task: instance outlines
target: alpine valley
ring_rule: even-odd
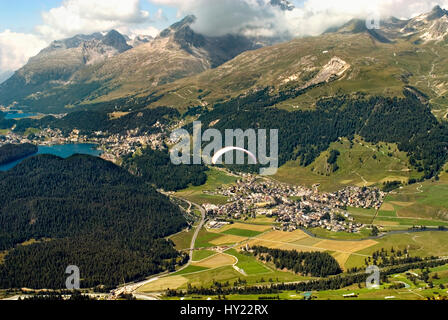
[[[448,263],[448,11],[437,5],[432,11],[404,20],[392,17],[381,20],[379,29],[368,29],[364,19],[354,19],[331,28],[319,36],[294,38],[287,33],[280,36],[250,36],[245,33],[210,36],[195,31],[196,16],[189,15],[153,37],[141,35],[131,39],[115,30],[54,41],[0,85],[0,159],[19,161],[15,167],[0,174],[0,297],[43,299],[64,294],[65,268],[72,263],[81,268],[81,293],[103,299],[333,299],[447,299]],[[278,171],[273,176],[259,176],[260,165],[173,165],[169,152],[178,141],[171,134],[176,128],[193,132],[193,121],[201,121],[204,130],[212,128],[224,133],[229,129],[278,129]],[[37,146],[75,143],[92,144],[101,151],[101,156],[74,155],[65,159],[52,155],[36,155]],[[368,290],[366,268],[374,265],[381,269],[380,290]],[[285,0],[273,0],[268,4],[280,10],[293,11],[295,6]],[[13,112],[32,113],[30,117],[15,117]],[[212,310],[184,310],[209,314]]]

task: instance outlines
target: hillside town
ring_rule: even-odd
[[[358,232],[365,226],[355,222],[347,211],[348,207],[379,210],[384,200],[385,194],[377,188],[347,187],[333,193],[319,193],[317,184],[313,189],[297,186],[293,186],[276,182],[271,180],[263,180],[250,176],[240,180],[234,185],[223,188],[219,188],[215,191],[206,193],[213,195],[221,195],[229,198],[228,203],[220,206],[209,204],[204,205],[208,215],[217,219],[241,219],[254,218],[258,216],[274,217],[279,225],[278,230],[293,231],[299,228],[322,228],[337,232],[343,231],[353,233]]]
[[[111,135],[106,132],[98,131],[89,136],[81,134],[79,130],[75,129],[70,134],[64,134],[61,130],[48,128],[38,131],[33,132],[27,135],[19,134],[12,131],[0,136],[0,146],[7,144],[20,144],[29,143],[42,146],[48,146],[69,144],[76,143],[87,143],[97,145],[99,150],[103,152],[101,157],[106,160],[117,163],[122,156],[127,154],[136,152],[140,147],[147,146],[153,149],[163,149],[165,141],[167,137],[167,129],[157,122],[154,127],[160,129],[158,133],[150,134],[140,133],[138,129],[130,130],[123,134],[115,134]]]

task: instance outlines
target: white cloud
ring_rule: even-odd
[[[248,34],[275,35],[288,33],[293,36],[315,35],[321,33],[330,27],[341,24],[353,18],[363,18],[375,12],[379,12],[383,17],[396,16],[400,18],[409,18],[417,14],[429,11],[437,4],[448,8],[448,0],[339,0],[335,1],[323,0],[303,0],[303,5],[291,11],[284,12],[268,5],[269,0],[149,0],[153,3],[172,6],[178,8],[180,15],[193,14],[199,19],[193,27],[196,31],[212,35],[217,35],[242,32]]]
[[[140,28],[133,28],[129,29],[129,28],[118,29],[118,31],[124,34],[126,34],[132,39],[140,35],[149,35],[155,38],[160,32],[160,30],[152,26],[146,26],[148,27]]]
[[[286,12],[285,17],[279,27],[288,30],[295,36],[308,35],[315,35],[320,33],[332,26],[339,25],[353,18],[365,18],[374,14],[378,14],[383,20],[392,16],[405,19],[413,17],[420,14],[428,12],[437,5],[444,7],[448,7],[448,1],[418,0],[342,0],[335,1],[317,0],[306,0],[302,8],[298,8],[291,12]]]
[[[44,24],[36,27],[38,32],[48,39],[58,39],[67,37],[82,33],[90,33],[109,30],[131,25],[137,25],[149,21],[149,12],[141,10],[140,4],[140,0],[65,0],[60,7],[54,8],[47,12],[43,12],[42,16]]]
[[[10,29],[0,33],[0,73],[5,74],[13,70],[17,70],[27,62],[29,58],[35,55],[48,44],[47,42],[35,35],[11,32]]]
[[[35,34],[14,33],[8,30],[0,33],[0,74],[4,75],[18,69],[24,65],[30,57],[35,55],[52,41],[69,37],[79,34],[85,34],[116,29],[128,34],[133,35],[137,33],[154,35],[158,33],[157,29],[150,26],[151,20],[150,13],[141,9],[141,0],[64,0],[60,6],[42,13],[43,23],[35,27]],[[155,13],[155,17],[164,15],[162,11]]]
[[[199,18],[193,27],[196,31],[210,35],[221,35],[229,33],[243,33],[249,35],[262,35],[267,36],[288,34],[293,36],[316,35],[324,31],[329,27],[341,24],[352,18],[362,18],[377,9],[383,17],[394,16],[406,18],[428,11],[437,4],[448,9],[448,0],[340,0],[336,1],[320,0],[305,0],[302,5],[291,11],[284,12],[267,4],[271,0],[94,0],[64,0],[60,6],[42,13],[43,24],[36,26],[35,34],[14,33],[8,30],[0,33],[0,74],[18,69],[32,56],[36,54],[53,40],[65,38],[81,33],[89,34],[95,32],[116,29],[131,36],[142,34],[155,35],[160,31],[150,25],[155,20],[166,20],[162,9],[151,14],[141,8],[142,1],[148,1],[154,4],[172,6],[178,9],[178,18],[191,13]]]

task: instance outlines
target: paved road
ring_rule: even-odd
[[[186,202],[190,205],[190,209],[194,206],[200,210],[201,214],[201,220],[199,224],[196,229],[191,241],[189,252],[189,262],[181,268],[172,273],[166,272],[156,275],[154,275],[150,278],[144,281],[136,283],[129,284],[121,287],[118,290],[122,292],[124,291],[128,293],[133,293],[136,298],[143,298],[142,294],[135,294],[135,291],[141,287],[151,282],[158,280],[162,276],[167,276],[174,273],[181,271],[189,266],[193,260],[193,254],[195,247],[196,240],[200,231],[203,227],[205,223],[206,217],[206,210],[199,205],[184,199],[176,197],[172,195],[165,194],[166,196],[170,196],[176,198]],[[146,300],[153,299],[157,300],[157,297],[151,296],[146,296],[144,299]]]
[[[193,259],[193,254],[195,247],[196,240],[200,231],[203,227],[205,223],[206,213],[205,209],[197,204],[184,200],[185,201],[191,206],[192,205],[196,207],[200,210],[201,214],[201,220],[198,226],[195,231],[194,235],[193,235],[190,247],[190,260],[188,264],[190,264]]]

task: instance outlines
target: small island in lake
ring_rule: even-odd
[[[32,144],[25,143],[27,144],[7,144],[0,147],[0,165],[3,165],[23,158],[38,152],[38,147]]]

